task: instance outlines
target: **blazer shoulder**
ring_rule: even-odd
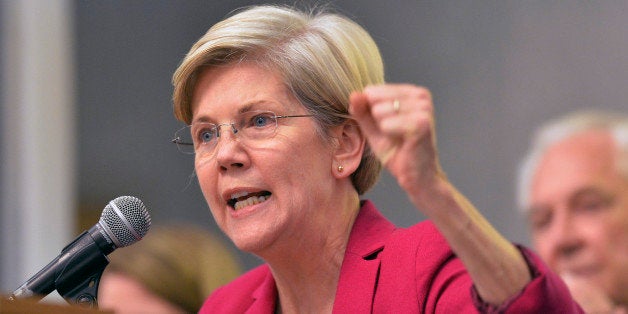
[[[199,313],[214,313],[218,312],[225,313],[233,313],[244,312],[254,301],[256,291],[261,287],[269,283],[269,277],[273,278],[268,265],[264,264],[253,269],[245,273],[229,283],[215,290],[205,301]]]
[[[232,293],[236,291],[245,291],[254,290],[258,288],[265,280],[266,282],[268,276],[271,275],[270,268],[265,264],[257,267],[250,270],[238,277],[228,284],[223,286],[215,292],[228,293]]]
[[[450,250],[448,242],[432,222],[428,220],[426,220],[406,228],[398,228],[394,230],[392,238],[388,241],[395,245],[420,247],[424,249],[431,247],[435,249],[446,251]]]

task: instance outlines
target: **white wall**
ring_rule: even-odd
[[[2,180],[0,234],[2,249],[0,264],[0,292],[7,293],[12,291],[55,257],[70,240],[74,232],[74,215],[76,195],[76,154],[74,88],[73,10],[69,0],[21,0],[0,2],[2,17],[2,101]]]

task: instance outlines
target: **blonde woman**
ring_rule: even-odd
[[[214,25],[190,50],[173,76],[175,117],[189,125],[175,134],[174,143],[195,154],[195,169],[202,191],[217,224],[239,249],[260,256],[266,263],[211,294],[200,313],[434,313],[510,312],[515,313],[580,312],[563,282],[529,251],[505,240],[448,180],[439,164],[435,143],[433,105],[429,90],[410,84],[384,84],[383,64],[376,44],[362,27],[341,15],[325,12],[304,12],[290,7],[261,6],[244,9]],[[432,220],[406,229],[397,228],[380,214],[373,203],[359,198],[376,182],[382,164],[397,180],[415,206]]]

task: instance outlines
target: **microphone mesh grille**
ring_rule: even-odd
[[[112,240],[121,247],[124,247],[132,244],[144,237],[150,228],[151,222],[150,216],[142,201],[135,197],[129,196],[122,196],[113,200],[107,205],[103,211],[100,219],[101,223],[105,224],[111,232],[110,236],[117,238]],[[121,216],[115,210],[111,203],[113,203],[120,210]]]

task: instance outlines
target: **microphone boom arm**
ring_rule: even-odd
[[[60,255],[13,293],[10,299],[15,299],[27,297],[34,299],[39,299],[56,289],[61,296],[69,303],[93,308],[97,308],[97,292],[101,276],[109,261],[106,255],[114,249],[99,237],[91,235],[99,231],[94,226],[89,231],[85,231],[63,249]],[[96,246],[88,244],[96,242]],[[54,282],[54,285],[49,284]]]
[[[56,289],[63,298],[69,303],[93,308],[97,307],[97,297],[98,287],[103,271],[109,263],[108,254],[118,248],[127,246],[140,240],[148,232],[151,222],[151,218],[144,204],[137,198],[130,196],[122,196],[113,200],[104,208],[98,223],[88,230],[83,232],[69,244],[63,248],[59,255],[12,293],[8,300],[27,298],[39,300]]]

